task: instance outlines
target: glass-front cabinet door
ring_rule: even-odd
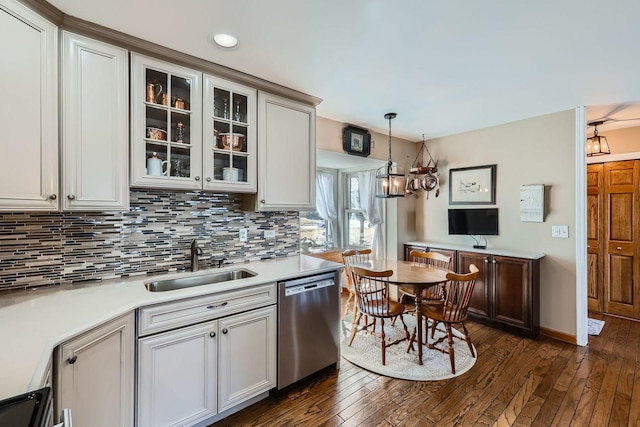
[[[132,117],[131,132],[131,186],[197,189],[202,188],[202,97],[201,84],[202,74],[196,71],[132,53],[132,71],[131,104]]]
[[[208,189],[235,192],[256,192],[256,137],[257,133],[256,124],[256,108],[257,90],[208,75],[204,75],[204,98],[203,153],[204,177],[203,188]]]

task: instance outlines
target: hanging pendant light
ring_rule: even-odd
[[[611,154],[608,142],[605,136],[598,135],[597,125],[603,125],[604,121],[597,121],[589,124],[595,126],[593,137],[587,138],[586,149],[586,156],[594,156],[607,154]]]
[[[391,120],[395,118],[398,115],[395,113],[388,113],[383,117],[389,120],[389,156],[387,164],[376,171],[376,198],[391,198],[404,197],[405,191],[405,182],[406,178],[401,168],[399,167],[394,167],[391,154],[391,144],[392,140],[391,135]]]

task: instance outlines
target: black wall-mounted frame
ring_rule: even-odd
[[[343,131],[343,149],[349,154],[365,157],[370,156],[371,142],[371,136],[368,130],[352,126],[346,126]]]

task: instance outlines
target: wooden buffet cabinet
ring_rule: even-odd
[[[538,253],[528,253],[512,251],[470,250],[466,247],[446,244],[433,244],[426,242],[410,242],[405,244],[405,259],[409,259],[410,250],[417,250],[438,252],[452,257],[452,270],[459,272],[467,272],[470,264],[475,264],[480,270],[469,307],[469,315],[475,320],[494,327],[534,339],[539,334],[539,269],[540,259],[545,255]]]

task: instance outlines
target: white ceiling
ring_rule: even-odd
[[[393,122],[393,135],[417,141],[457,133],[582,106],[608,106],[596,112],[588,107],[588,119],[615,118],[615,108],[640,118],[636,103],[640,101],[640,0],[541,0],[537,1],[491,0],[396,0],[113,0],[105,1],[49,0],[64,12],[324,99],[317,109],[317,115],[387,133],[389,127],[383,116],[391,110],[399,114]],[[215,47],[206,39],[211,32],[227,31],[240,38],[240,47],[229,52]]]

